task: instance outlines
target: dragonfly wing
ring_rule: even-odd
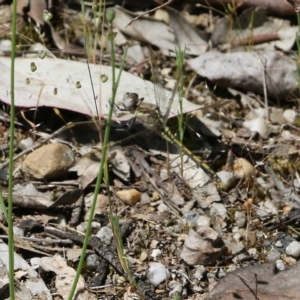
[[[164,125],[166,123],[172,106],[173,101],[177,92],[180,81],[182,74],[179,74],[179,75],[174,86],[170,97],[167,101],[166,97],[162,83],[161,77],[159,71],[159,69],[154,56],[153,50],[149,47],[149,52],[152,69],[153,77],[153,81],[156,100],[157,105],[160,109],[162,117],[164,121]]]
[[[182,75],[183,74],[180,74],[177,79],[175,84],[172,90],[172,91],[169,101],[166,111],[164,115],[164,118],[165,122],[166,122],[170,112],[173,101],[178,90],[178,89]]]
[[[156,104],[159,108],[161,112],[161,115],[165,115],[167,108],[167,101],[165,93],[163,88],[162,81],[159,70],[158,66],[155,59],[154,53],[151,47],[149,45],[148,50],[149,48],[149,53],[152,70],[153,81],[155,98],[156,98]]]

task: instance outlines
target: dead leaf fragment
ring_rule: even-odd
[[[14,266],[16,273],[17,278],[23,276],[22,284],[19,284],[19,280],[15,280],[15,295],[16,299],[29,300],[34,299],[49,300],[53,299],[49,291],[44,282],[40,277],[38,273],[22,258],[18,254],[14,253]],[[0,263],[0,298],[4,300],[3,296],[7,291],[9,282],[8,277],[9,254],[7,245],[0,239],[0,250],[1,254]],[[18,241],[18,237],[13,237],[17,238]],[[18,243],[16,246],[18,247]]]
[[[295,90],[297,86],[297,82],[294,75],[296,71],[296,66],[294,61],[276,51],[254,52],[236,52],[223,54],[218,52],[211,51],[203,54],[199,57],[187,61],[189,66],[200,75],[205,77],[223,87],[234,87],[257,93],[263,94],[264,90],[264,82],[265,80],[268,97],[273,97],[277,99],[285,98],[289,96],[291,92]]]
[[[69,294],[75,277],[76,271],[72,268],[67,265],[66,261],[59,255],[57,254],[52,257],[45,257],[41,258],[41,266],[45,272],[53,271],[56,275],[55,285],[58,293],[63,299],[68,299]],[[96,296],[90,293],[85,289],[85,285],[84,280],[81,275],[78,281],[75,294],[79,297],[75,298],[81,300],[90,299],[96,299]]]
[[[17,12],[24,17],[25,17],[25,11],[29,17],[33,19],[36,23],[40,25],[44,24],[43,16],[43,12],[47,9],[47,1],[45,0],[33,0],[35,1],[29,0],[21,0],[17,1]]]
[[[254,299],[254,298],[262,300],[278,300],[297,299],[299,298],[300,288],[298,277],[300,269],[300,262],[283,271],[279,271],[273,263],[269,263],[261,265],[257,265],[241,268],[228,274],[220,280],[216,286],[205,299],[208,300],[215,300],[220,299],[224,300],[239,299]],[[252,294],[254,290],[256,294]]]
[[[118,6],[115,7],[116,15],[114,20],[113,25],[125,34],[131,37],[140,41],[149,43],[149,44],[157,46],[161,49],[169,50],[174,50],[175,44],[175,37],[173,32],[169,25],[165,24],[164,22],[158,21],[152,18],[148,17],[141,17],[138,22],[133,22],[129,27],[128,24],[136,15]]]
[[[209,227],[204,226],[200,226],[194,229],[190,228],[188,236],[185,241],[183,250],[181,254],[181,258],[189,265],[211,265],[215,263],[218,259],[222,255],[226,248],[224,243],[222,239],[218,235],[218,233]]]
[[[29,183],[24,186],[19,184],[15,185],[13,189],[13,202],[15,206],[21,207],[39,209],[44,209],[50,207],[53,203],[53,201],[51,201],[51,193],[44,193],[37,191],[33,184]]]
[[[207,40],[208,38],[207,34],[199,30],[193,25],[188,22],[181,12],[179,12],[172,8],[168,7],[167,11],[169,12],[170,22],[171,25],[181,49],[185,49],[185,52],[190,55],[199,55],[203,54],[206,50],[208,46]]]

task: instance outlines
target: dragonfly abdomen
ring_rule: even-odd
[[[210,176],[213,178],[216,178],[216,173],[213,171],[211,169],[205,162],[195,155],[178,140],[172,133],[170,129],[165,123],[165,121],[163,117],[160,112],[160,110],[158,106],[157,105],[154,109],[147,112],[148,118],[151,119],[151,123],[150,121],[151,126],[147,126],[148,128],[153,130],[157,132],[163,138],[172,144],[176,145],[179,149],[187,155],[201,168]]]
[[[173,144],[177,146],[179,149],[180,150],[190,157],[197,165],[198,166],[202,168],[207,174],[213,178],[217,177],[216,176],[216,173],[213,171],[211,169],[204,161],[195,155],[187,148],[174,136],[169,128],[170,127],[165,126],[160,134],[164,139]]]

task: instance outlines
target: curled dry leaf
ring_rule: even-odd
[[[222,239],[218,235],[218,233],[209,227],[200,226],[194,229],[192,227],[189,231],[188,237],[185,241],[183,250],[181,254],[181,258],[189,265],[210,265],[215,263],[222,255],[226,249],[225,245]]]

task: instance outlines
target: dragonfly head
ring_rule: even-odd
[[[145,98],[139,98],[138,94],[134,93],[125,93],[124,97],[123,95],[122,103],[124,107],[127,111],[132,111],[136,110],[144,99]]]

